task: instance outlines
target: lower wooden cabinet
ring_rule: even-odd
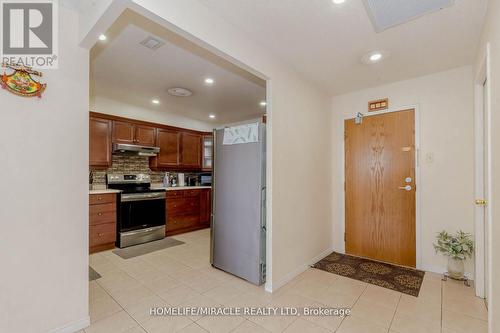
[[[169,236],[206,228],[210,226],[210,217],[211,205],[210,201],[211,189],[198,189],[194,190],[175,190],[167,191],[166,206],[167,208],[166,212],[167,216],[166,229],[166,236]]]
[[[89,252],[93,253],[114,248],[116,239],[117,205],[117,201],[116,194],[95,194],[89,196]]]
[[[211,189],[203,189],[201,190],[200,199],[200,223],[205,226],[208,227],[210,226],[211,216]]]

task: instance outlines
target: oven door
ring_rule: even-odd
[[[124,232],[161,226],[165,226],[166,222],[166,192],[156,192],[154,193],[141,193],[121,194],[120,212],[120,232]]]

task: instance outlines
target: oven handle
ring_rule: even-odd
[[[162,192],[160,193],[150,193],[130,194],[122,194],[121,197],[121,202],[127,202],[142,201],[161,200],[165,200],[166,198],[166,193]]]

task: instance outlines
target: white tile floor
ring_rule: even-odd
[[[259,288],[211,267],[209,263],[209,229],[186,234],[174,236],[185,244],[128,260],[124,260],[109,251],[90,256],[90,264],[103,277],[90,283],[90,307],[91,325],[84,333],[235,332],[277,332],[400,333],[476,333],[487,332],[487,312],[484,302],[473,295],[473,289],[452,281],[442,282],[437,274],[427,273],[418,298],[317,270],[310,269],[277,292],[270,294]],[[346,318],[330,317],[150,317],[150,308],[156,306],[217,306],[221,305],[233,307],[274,306],[352,307],[352,315]]]

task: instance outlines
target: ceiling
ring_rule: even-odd
[[[330,0],[197,0],[224,19],[248,34],[251,39],[259,43],[293,67],[303,76],[334,95],[428,74],[470,64],[474,61],[487,4],[487,0],[456,0],[455,5],[394,27],[380,33],[376,33],[363,4],[363,0],[347,0],[343,5],[336,5]],[[361,62],[363,55],[376,50],[390,53],[390,57],[379,63],[367,65]],[[389,0],[396,6],[401,0]]]
[[[91,52],[91,95],[102,96],[140,107],[168,112],[194,119],[219,124],[226,124],[260,117],[266,110],[259,104],[266,99],[265,81],[260,79],[163,28],[131,11],[126,11],[106,33],[107,41],[98,42]],[[149,36],[156,36],[166,43],[157,50],[151,50],[139,43]],[[173,87],[182,87],[192,91],[193,95],[189,97],[175,97],[168,94],[167,90]],[[215,84],[211,86],[206,85],[204,79],[209,77],[215,79]],[[156,105],[152,103],[153,98],[161,102]],[[209,119],[210,114],[216,115],[215,119]]]

